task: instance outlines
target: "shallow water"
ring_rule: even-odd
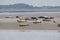
[[[13,16],[14,17],[18,15],[19,16],[53,16],[60,17],[60,12],[21,12],[11,13],[5,12],[7,13],[0,13],[0,18],[6,16]]]
[[[60,32],[59,32],[56,30],[0,30],[0,40],[60,40]]]

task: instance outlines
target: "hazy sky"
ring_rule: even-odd
[[[9,4],[22,3],[28,4],[36,6],[60,6],[60,0],[0,0],[0,5],[4,4],[3,5]]]

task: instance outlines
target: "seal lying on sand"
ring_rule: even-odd
[[[26,20],[17,20],[17,22],[20,22],[18,23],[22,22],[26,22]]]
[[[29,26],[29,24],[21,24],[18,26],[22,27],[25,26]]]

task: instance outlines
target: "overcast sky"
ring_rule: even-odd
[[[9,4],[8,5],[10,4],[21,3],[23,3],[28,4],[36,6],[60,6],[60,0],[0,0],[0,5],[4,4],[3,5]]]

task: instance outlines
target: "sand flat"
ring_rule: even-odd
[[[32,22],[28,22],[29,26],[19,27],[19,24],[21,24],[16,21],[19,19],[15,18],[1,18],[0,21],[0,29],[21,29],[34,30],[58,30],[59,29],[60,31],[60,28],[57,27],[57,23],[47,22],[45,22],[37,24],[33,24]],[[60,20],[59,18],[56,19],[59,19]]]
[[[0,13],[0,29],[11,29],[9,30],[14,29],[20,29],[18,30],[22,29],[33,30],[60,30],[60,27],[57,26],[57,23],[49,22],[44,22],[36,24],[34,24],[30,21],[31,22],[27,22],[29,25],[30,26],[19,27],[19,24],[21,24],[16,21],[18,19],[14,18],[5,18],[3,17],[9,16],[16,17],[17,15],[21,17],[21,16],[25,16],[29,17],[33,16],[37,17],[42,16],[52,16],[56,18],[52,20],[58,20],[56,21],[60,22],[60,12],[18,12],[16,13]],[[25,23],[26,23],[26,22],[25,22]]]

